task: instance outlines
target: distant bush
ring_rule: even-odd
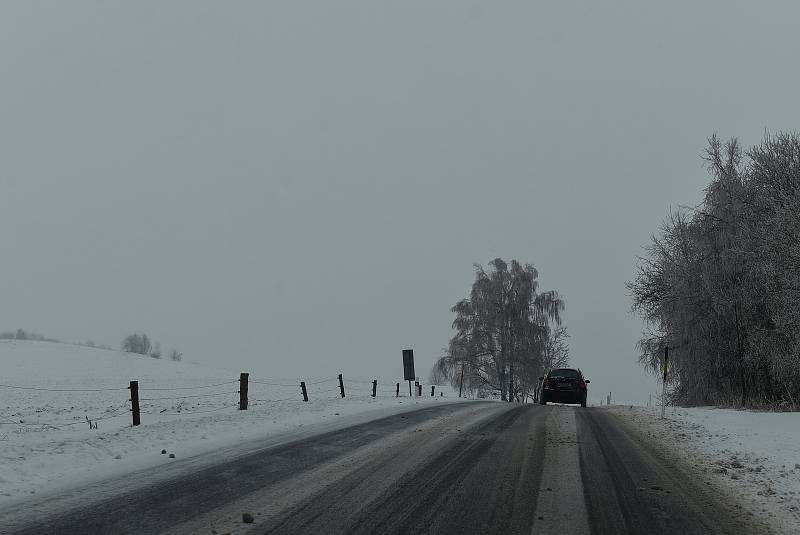
[[[143,355],[149,355],[153,348],[150,340],[146,334],[133,334],[128,336],[123,340],[122,345],[123,351]]]
[[[122,350],[126,352],[149,356],[156,359],[162,359],[162,352],[160,344],[157,342],[153,343],[147,335],[143,333],[141,334],[133,334],[126,337],[122,343]],[[174,361],[180,361],[183,354],[173,349],[169,354],[169,358]]]

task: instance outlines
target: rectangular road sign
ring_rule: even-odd
[[[402,353],[403,355],[404,380],[409,381],[415,380],[414,364],[413,349],[404,349]]]

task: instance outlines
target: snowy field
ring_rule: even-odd
[[[407,384],[401,386],[401,397],[395,397],[395,379],[379,379],[377,398],[371,398],[372,378],[348,378],[345,371],[346,399],[340,397],[337,377],[305,378],[310,402],[303,402],[298,379],[250,377],[249,390],[250,410],[238,411],[239,373],[118,352],[65,344],[2,340],[0,348],[0,506],[12,504],[35,495],[47,494],[174,461],[169,454],[181,459],[208,452],[234,448],[256,447],[257,441],[278,436],[297,436],[302,428],[326,429],[350,425],[359,421],[418,408],[422,404],[458,400],[449,389],[431,399],[429,386],[420,398],[408,398]],[[139,380],[142,425],[132,427],[128,385],[130,380]],[[89,428],[88,418],[97,428]]]
[[[660,408],[613,406],[607,407],[644,434],[660,442],[683,458],[698,472],[698,476],[712,481],[738,498],[741,503],[749,505],[751,514],[769,518],[778,530],[785,533],[800,533],[800,413],[781,412],[777,413],[708,408],[667,408],[665,420],[660,420]]]

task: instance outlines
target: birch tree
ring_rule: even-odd
[[[555,291],[539,292],[538,271],[531,265],[512,260],[510,265],[497,257],[490,262],[488,271],[479,265],[475,265],[475,277],[469,297],[456,303],[451,310],[456,316],[453,325],[456,333],[449,342],[447,354],[436,365],[447,374],[454,385],[459,385],[463,373],[465,387],[480,394],[496,392],[502,400],[512,401],[521,399],[533,391],[537,377],[542,369],[548,338],[553,329],[560,326],[564,303]]]

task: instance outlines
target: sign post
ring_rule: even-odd
[[[462,360],[461,375],[460,373],[459,392],[459,398],[463,397],[462,396],[463,385],[464,367],[464,363]]]
[[[662,395],[662,402],[661,419],[665,418],[666,392],[666,387],[668,368],[668,353],[669,349],[668,346],[665,346],[664,358],[662,367],[663,369]]]
[[[415,380],[414,365],[413,349],[404,349],[402,352],[403,358],[404,376],[404,380],[408,381],[409,385],[409,397],[412,397],[411,382]]]

